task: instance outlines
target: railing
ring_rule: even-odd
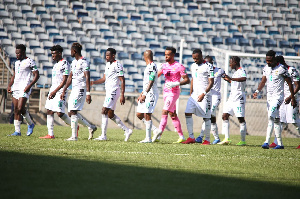
[[[5,82],[8,83],[10,79],[10,75],[13,75],[13,71],[10,66],[7,62],[4,55],[4,51],[2,50],[1,49],[0,57],[2,60],[1,68],[2,72],[1,79],[1,84],[5,84]],[[6,78],[5,80],[5,71],[6,73],[5,69],[7,69],[7,73]]]

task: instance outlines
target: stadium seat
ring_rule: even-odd
[[[271,47],[277,47],[277,42],[276,41],[271,39],[268,39],[264,42],[266,42],[265,46],[270,48]]]
[[[238,41],[238,45],[241,46],[250,46],[250,43],[248,39],[243,38],[239,38]]]
[[[255,49],[251,46],[246,46],[244,47],[243,48],[243,52],[247,53],[251,53],[254,54],[255,53]]]
[[[223,44],[223,39],[220,37],[213,37],[212,40],[212,44],[214,45],[218,45]]]

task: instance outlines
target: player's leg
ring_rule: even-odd
[[[69,114],[71,117],[71,124],[72,136],[66,140],[69,141],[77,141],[78,139],[78,130],[77,132],[78,126],[78,119],[77,112],[79,111],[75,110],[71,110],[70,109]]]
[[[54,124],[54,112],[51,110],[47,110],[47,124],[48,134],[46,136],[40,137],[38,138],[45,139],[52,139],[56,138],[54,136],[54,130],[53,132]]]
[[[118,125],[125,133],[124,136],[125,134],[125,140],[123,141],[128,141],[128,140],[132,133],[132,130],[127,127],[122,121],[114,112],[114,110],[110,109],[108,112],[108,117]]]
[[[203,100],[202,102],[198,103],[199,106],[197,111],[198,111],[198,116],[203,117],[204,122],[203,120],[204,125],[203,132],[205,136],[205,139],[202,145],[210,145],[210,140],[211,122],[211,103],[212,99],[211,95],[206,95]],[[195,113],[197,114],[197,112]]]
[[[21,129],[22,117],[21,119],[20,111],[18,109],[18,99],[14,97],[13,96],[12,100],[14,107],[14,125],[15,129],[14,133],[13,133],[9,136],[21,136],[21,131],[20,127]]]
[[[247,133],[246,124],[244,117],[238,117],[238,120],[240,124],[240,128],[241,140],[238,144],[237,142],[237,146],[245,146],[246,144],[246,140],[245,142],[246,136],[246,131]]]
[[[213,144],[217,144],[217,143],[221,142],[219,137],[218,128],[216,123],[216,119],[215,115],[212,115],[211,120],[211,131],[213,135],[215,140],[214,139]]]
[[[218,143],[218,144],[223,145],[230,144],[231,142],[229,135],[229,129],[230,125],[229,122],[229,118],[230,114],[228,113],[223,113],[222,118],[223,122],[222,123],[222,134],[226,135],[225,136],[224,140],[223,141]]]
[[[27,123],[28,125],[27,136],[30,136],[33,132],[34,126],[35,126],[32,120],[30,115],[29,114],[28,110],[25,109],[25,107],[28,97],[29,99],[29,94],[25,93],[24,92],[24,97],[19,98],[18,104],[19,108],[17,109],[19,109],[21,114]]]
[[[79,113],[77,113],[78,121],[79,123],[87,127],[88,127],[89,135],[88,141],[89,140],[93,138],[94,131],[95,132],[97,129],[97,127],[89,122]]]
[[[145,122],[144,121],[146,128],[146,136],[144,140],[140,141],[140,143],[148,143],[152,142],[151,137],[152,122],[151,117],[152,113],[144,113],[144,118],[143,118]]]
[[[195,104],[193,103],[193,99],[190,97],[188,100],[186,107],[185,114],[186,124],[189,136],[189,138],[185,141],[181,143],[186,144],[194,143],[196,142],[195,139],[193,131],[193,118],[192,116],[195,111]]]
[[[94,139],[96,140],[100,140],[98,141],[107,140],[106,134],[107,132],[108,118],[108,114],[109,108],[103,107],[102,110],[101,115],[102,113],[102,118],[101,131],[101,135],[97,138]]]
[[[173,143],[180,143],[184,141],[185,141],[185,136],[184,138],[183,132],[182,130],[180,121],[176,113],[176,110],[173,111],[175,112],[169,112],[169,114],[172,120],[173,126],[174,124],[175,129],[179,136],[179,139],[175,142]]]

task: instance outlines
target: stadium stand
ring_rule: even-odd
[[[121,60],[126,68],[126,71],[134,74],[139,73],[137,66],[141,67],[142,54],[145,49],[149,48],[153,49],[156,61],[163,61],[164,48],[170,45],[179,48],[181,38],[185,38],[187,48],[184,52],[184,64],[189,66],[192,62],[189,56],[194,48],[201,48],[204,54],[211,54],[211,45],[224,49],[252,53],[263,53],[272,48],[279,54],[295,56],[299,55],[300,42],[300,14],[299,1],[293,0],[286,1],[278,0],[196,0],[182,1],[102,0],[76,1],[31,0],[0,0],[0,28],[1,50],[10,62],[11,67],[15,60],[14,47],[18,44],[23,42],[29,49],[28,54],[39,62],[40,71],[47,70],[40,74],[46,74],[38,83],[41,88],[49,83],[49,68],[51,68],[51,54],[48,49],[54,44],[61,44],[65,50],[65,58],[71,62],[69,49],[73,42],[79,42],[83,44],[85,56],[90,59],[94,70],[98,72],[93,74],[93,79],[98,75],[105,62],[104,52],[107,47],[115,47],[118,51],[117,58]],[[130,82],[126,90],[140,89],[139,81],[134,78],[139,76],[128,76],[129,80],[135,80]]]

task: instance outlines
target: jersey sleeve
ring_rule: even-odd
[[[192,78],[194,79],[196,76],[196,72],[194,63],[193,65],[192,63],[191,68]]]
[[[246,77],[247,79],[247,75],[245,70],[243,68],[241,71],[240,69],[240,73],[239,76],[242,77]]]
[[[293,81],[300,81],[300,78],[299,73],[295,68],[291,68],[290,75]]]
[[[82,60],[81,66],[84,72],[89,71],[90,71],[90,63],[86,60]]]
[[[115,68],[117,75],[118,76],[124,76],[124,74],[123,65],[119,62],[117,60]]]
[[[154,65],[150,65],[149,70],[149,81],[154,81],[157,74],[157,69],[155,65],[153,64]]]
[[[62,74],[65,75],[69,75],[70,73],[70,67],[69,63],[65,60],[64,59],[62,66],[61,71],[62,69]]]
[[[208,68],[207,66],[208,72],[207,70],[208,74],[208,78],[214,78],[215,77],[214,73],[214,69],[213,66],[214,65],[208,64]]]
[[[31,69],[31,71],[37,71],[38,70],[36,64],[34,60],[30,59],[29,60],[29,66]]]
[[[183,76],[187,75],[186,69],[183,65],[179,66],[181,67],[180,70],[180,75]]]
[[[263,69],[263,76],[267,76],[266,69],[266,65]]]
[[[220,75],[223,79],[226,75],[226,74],[224,70],[220,68],[219,73],[220,71]]]
[[[290,77],[290,75],[287,68],[283,68],[283,66],[280,71],[280,76],[281,74],[284,78],[289,77]]]

